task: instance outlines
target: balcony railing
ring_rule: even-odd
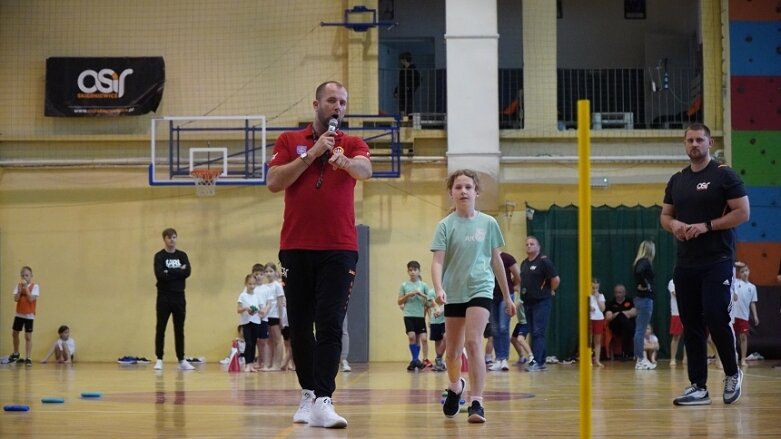
[[[557,69],[557,98],[559,129],[574,129],[576,125],[576,108],[578,99],[591,99],[593,129],[676,129],[696,121],[702,121],[702,76],[700,71],[692,69],[668,69],[619,68],[615,69]],[[442,120],[447,110],[446,69],[419,69],[421,83],[412,98],[411,113],[430,114],[432,119]],[[523,129],[523,69],[500,69],[498,73],[499,89],[499,122],[502,129]],[[404,114],[394,93],[399,75],[399,69],[380,70],[380,112],[392,114]]]

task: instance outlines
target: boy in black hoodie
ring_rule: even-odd
[[[166,247],[154,255],[154,268],[157,289],[155,351],[157,359],[154,369],[161,370],[163,366],[164,344],[165,333],[169,317],[173,315],[176,354],[179,362],[178,369],[183,370],[193,370],[193,366],[185,360],[184,347],[184,324],[186,312],[185,287],[185,280],[191,275],[191,267],[187,254],[176,248],[177,232],[172,228],[167,228],[161,233]]]

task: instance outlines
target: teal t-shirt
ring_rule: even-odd
[[[401,284],[398,297],[404,296],[406,294],[413,291],[417,291],[423,294],[425,296],[416,295],[408,299],[403,305],[403,317],[425,317],[425,307],[428,301],[429,293],[430,289],[425,282],[418,280],[417,282],[405,281]]]
[[[522,301],[520,299],[517,303],[516,310],[517,311],[516,316],[519,324],[527,324],[527,320],[525,314],[525,309]]]
[[[436,293],[434,289],[430,287],[429,292],[429,303],[430,321],[429,319],[430,324],[440,324],[445,322],[444,311],[442,308],[439,316],[434,316],[434,310],[438,307],[442,306],[437,305],[435,301],[436,297]]]
[[[502,247],[505,243],[498,224],[494,218],[480,212],[470,219],[460,217],[454,212],[438,222],[431,246],[431,251],[445,251],[442,285],[447,295],[447,300],[449,304],[465,303],[475,298],[493,298],[494,274],[490,263],[493,249]]]

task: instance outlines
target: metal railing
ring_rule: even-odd
[[[557,69],[557,106],[559,114],[560,125],[567,129],[576,127],[576,102],[581,99],[589,99],[596,120],[608,121],[607,125],[593,125],[597,129],[615,128],[632,129],[662,129],[679,128],[688,123],[702,120],[702,81],[699,72],[689,69],[666,70],[658,69]]]
[[[620,128],[627,129],[675,129],[695,121],[702,121],[702,76],[700,71],[693,69],[668,69],[658,67],[650,69],[636,68],[589,69],[557,69],[557,88],[556,93],[559,129],[574,129],[576,124],[576,104],[579,99],[589,99],[592,103],[592,110],[601,121],[596,129]],[[501,129],[523,129],[523,69],[500,69],[498,73],[499,89],[499,121]],[[410,113],[444,115],[447,111],[447,85],[445,69],[418,69],[421,83],[413,95]],[[380,69],[380,111],[389,114],[404,114],[394,93],[399,77],[399,69]]]

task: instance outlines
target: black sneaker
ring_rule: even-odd
[[[31,359],[28,358],[24,360],[24,363],[26,367],[32,367],[32,363]]]
[[[731,376],[727,376],[724,381],[725,384],[723,396],[723,400],[725,404],[731,404],[735,402],[740,398],[741,394],[741,388],[743,376],[742,370],[738,369],[738,371],[735,375]]]
[[[468,408],[468,423],[483,423],[487,420],[484,415],[484,410],[480,403],[475,400]]]
[[[447,391],[447,395],[445,401],[443,405],[443,413],[448,417],[454,417],[459,411],[459,404],[463,393],[465,389],[465,382],[464,378],[460,378],[460,382],[462,386],[461,392],[457,393],[453,392],[448,386]]]
[[[8,360],[9,363],[13,363],[19,360],[20,358],[20,353],[18,352],[16,352],[9,355]]]
[[[685,389],[683,393],[673,401],[674,405],[683,406],[708,405],[711,404],[711,400],[706,389],[693,385]]]
[[[407,367],[407,370],[410,371],[414,371],[417,365],[417,361],[416,360],[412,360]]]
[[[425,369],[426,365],[421,361],[420,360],[416,360],[415,368],[421,370]]]

